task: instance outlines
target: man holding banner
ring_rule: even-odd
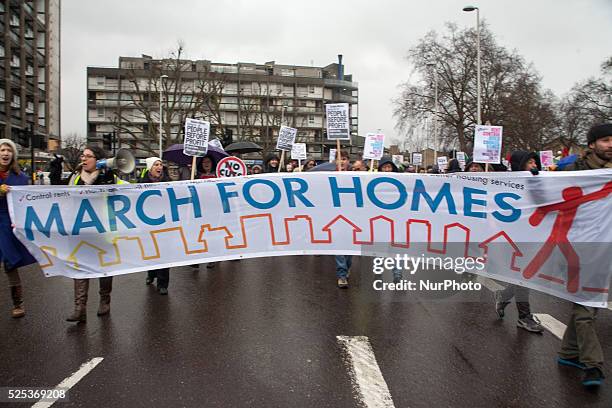
[[[572,366],[584,370],[582,385],[587,386],[599,386],[603,382],[604,376],[603,372],[604,356],[594,325],[598,309],[574,303],[571,315],[564,334],[558,360],[559,364]],[[593,126],[588,133],[587,140],[589,148],[583,157],[565,168],[566,171],[587,170],[595,169],[612,168],[612,123]]]

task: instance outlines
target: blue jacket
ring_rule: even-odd
[[[11,186],[28,185],[29,179],[23,172],[16,174],[11,171],[9,171],[7,179],[0,178],[0,184],[7,184]],[[0,217],[8,217],[8,205],[7,201],[6,196],[0,196]]]

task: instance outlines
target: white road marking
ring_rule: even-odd
[[[562,323],[553,317],[547,314],[533,314],[540,321],[542,326],[552,333],[554,335],[561,340],[566,329],[566,325]]]
[[[539,314],[533,313],[540,321],[543,327],[550,332],[555,336],[561,340],[567,326],[552,316],[548,314]],[[492,292],[499,290],[504,289],[504,287],[498,283],[491,279],[482,276],[478,276],[477,279],[482,285]],[[609,302],[609,308],[611,307]]]
[[[357,392],[361,400],[362,405],[367,408],[393,408],[395,407],[386,383],[383,377],[377,362],[372,348],[368,338],[364,336],[337,336],[338,342],[345,347],[350,365],[350,372]]]
[[[64,389],[68,390],[78,383],[82,379],[100,363],[104,359],[101,357],[96,357],[85,363],[74,373],[70,376],[64,379],[61,383],[57,385],[56,389]],[[51,400],[40,401],[34,404],[31,408],[46,408],[52,406],[58,400],[57,399]]]

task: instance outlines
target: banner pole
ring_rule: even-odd
[[[301,166],[301,159],[298,159],[298,172],[301,172],[302,171]]]
[[[371,159],[370,166],[370,172],[373,172],[374,166],[374,159]]]
[[[196,162],[196,156],[192,156],[192,163],[191,172],[191,176],[190,180],[194,180],[195,176]]]
[[[336,139],[337,143],[336,156],[337,170],[340,171],[341,171],[341,154],[340,140],[338,139]]]
[[[285,152],[283,149],[281,152],[281,156],[278,168],[278,171],[276,172],[281,172],[282,167],[284,160],[284,156]]]

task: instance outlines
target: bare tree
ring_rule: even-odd
[[[66,167],[66,171],[74,171],[81,161],[80,156],[86,145],[86,140],[75,133],[69,133],[68,135],[62,138],[62,148],[57,152],[64,157],[64,163]]]
[[[586,143],[586,135],[590,127],[595,124],[608,122],[612,122],[612,56],[601,64],[601,76],[597,78],[590,78],[584,81],[577,83],[563,99],[560,104],[559,108],[561,119],[560,123],[562,127],[561,136],[566,146]]]
[[[459,30],[456,25],[447,23],[447,32],[440,37],[436,32],[430,32],[408,51],[408,59],[413,65],[418,80],[402,84],[401,96],[395,100],[395,114],[398,129],[409,133],[425,119],[436,120],[439,142],[445,147],[457,147],[465,152],[472,148],[473,140],[473,129],[476,123],[477,104],[476,63],[476,33],[474,29]],[[550,111],[549,101],[540,86],[540,78],[531,65],[526,64],[521,56],[498,45],[488,26],[484,23],[481,27],[481,91],[482,121],[504,125],[504,141],[512,148],[521,147],[525,148],[542,142],[548,138],[545,126],[537,125],[538,117],[536,112]],[[434,106],[434,91],[436,80],[438,85],[438,108]],[[514,122],[520,118],[521,123]]]
[[[137,76],[134,71],[129,71],[127,80],[131,85],[132,92],[125,93],[128,98],[127,103],[117,111],[114,120],[114,126],[117,131],[130,136],[126,142],[134,149],[139,149],[152,154],[157,154],[159,135],[159,104],[162,103],[163,120],[162,141],[164,146],[182,142],[183,125],[186,118],[202,118],[210,121],[222,135],[224,130],[221,112],[222,95],[225,83],[223,74],[212,72],[204,65],[195,70],[196,74],[194,79],[192,61],[182,59],[184,48],[180,43],[176,51],[168,58],[161,60],[161,63],[148,68],[145,76]],[[159,101],[160,90],[165,100]],[[167,76],[166,80],[161,79],[162,74]]]

